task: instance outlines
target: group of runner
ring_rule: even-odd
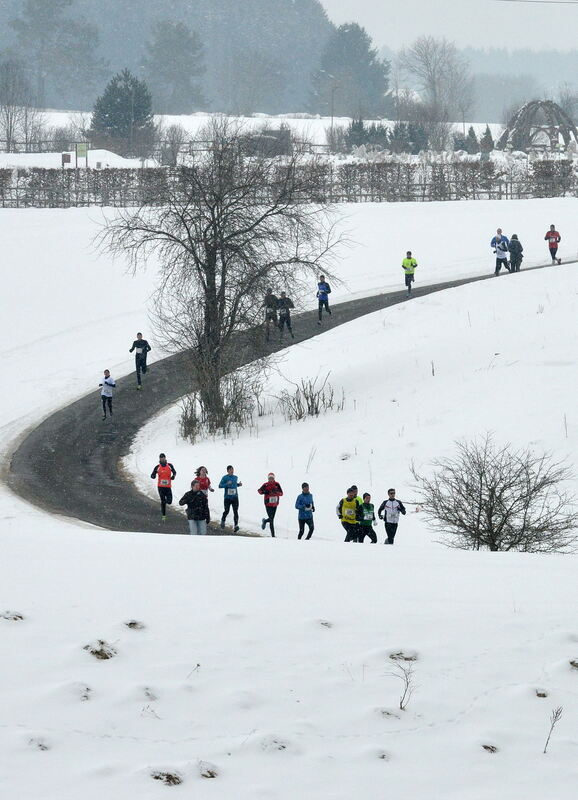
[[[348,488],[345,497],[341,498],[336,508],[337,516],[346,533],[345,541],[363,543],[366,537],[373,543],[377,543],[375,508],[368,492],[360,496],[356,485]],[[210,517],[208,494],[214,491],[206,466],[200,466],[196,471],[189,490],[177,501],[181,507],[185,505],[190,535],[206,535]],[[225,473],[219,481],[218,488],[223,490],[223,508],[219,527],[224,530],[231,509],[233,513],[233,532],[239,532],[239,500],[238,489],[243,486],[232,465],[228,465]],[[167,505],[173,504],[172,484],[177,474],[173,464],[167,461],[166,454],[160,453],[158,462],[151,473],[151,479],[156,480],[161,506],[161,521],[166,521]],[[271,537],[275,537],[275,518],[283,490],[274,473],[270,471],[266,480],[256,491],[263,497],[265,513],[260,526],[263,531],[268,525]],[[308,483],[304,482],[295,502],[298,526],[298,539],[311,539],[314,529],[315,502]],[[403,503],[395,497],[395,489],[389,489],[387,499],[382,502],[377,511],[379,519],[384,520],[386,536],[385,543],[393,546],[400,516],[407,513]]]
[[[490,246],[496,256],[495,270],[494,274],[499,276],[502,266],[511,273],[520,271],[521,265],[523,258],[523,246],[516,233],[512,235],[511,239],[504,235],[502,229],[498,228],[495,235],[490,242]],[[557,265],[561,264],[561,260],[557,255],[561,237],[560,233],[556,230],[556,226],[551,224],[543,239],[548,243],[548,251],[553,265]]]
[[[267,341],[269,342],[272,329],[276,327],[279,331],[279,341],[282,341],[285,327],[290,332],[291,338],[295,338],[292,327],[291,314],[294,304],[291,298],[282,290],[278,298],[274,293],[272,288],[268,288],[263,303],[265,310],[265,332]],[[321,327],[323,310],[329,315],[332,313],[329,304],[330,285],[326,280],[324,275],[319,275],[316,295],[318,302],[318,323]]]

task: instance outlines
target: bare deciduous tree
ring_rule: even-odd
[[[127,257],[135,270],[153,253],[159,265],[160,281],[155,306],[157,332],[166,349],[192,352],[192,390],[196,390],[203,416],[210,430],[224,429],[231,420],[223,390],[222,378],[241,363],[240,349],[251,348],[251,332],[263,319],[262,299],[269,285],[298,296],[306,279],[310,281],[323,266],[324,275],[330,275],[331,254],[339,241],[329,206],[313,203],[316,187],[313,159],[297,152],[285,158],[247,157],[242,148],[243,129],[226,118],[217,118],[198,135],[201,142],[210,142],[209,150],[194,150],[191,166],[180,170],[178,183],[167,186],[167,203],[160,206],[121,211],[106,227],[100,240],[115,255]]]
[[[473,105],[473,84],[467,60],[459,54],[454,43],[442,38],[437,38],[430,36],[421,36],[409,47],[402,50],[399,56],[399,69],[406,74],[420,93],[422,102],[413,108],[414,115],[421,110],[421,117],[414,120],[425,126],[434,149],[445,149],[449,135],[448,123],[455,121],[460,114],[463,123],[466,115]]]
[[[431,477],[422,475],[412,466],[413,475],[421,492],[421,504],[434,529],[445,535],[444,542],[454,548],[497,551],[548,552],[567,552],[574,545],[578,520],[574,496],[563,487],[573,476],[564,462],[557,462],[548,454],[537,454],[530,450],[515,450],[509,445],[497,446],[489,434],[482,441],[457,442],[457,456],[433,461],[434,472]]]
[[[33,127],[32,123],[38,112],[33,108],[31,87],[26,75],[24,67],[20,61],[9,56],[0,63],[0,139],[4,140],[6,152],[15,152],[19,143],[30,138]]]

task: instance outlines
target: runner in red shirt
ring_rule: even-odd
[[[208,476],[208,472],[206,466],[200,466],[195,472],[199,485],[199,489],[204,492],[207,497],[208,495],[208,491],[212,492],[216,491],[212,488],[210,479]]]
[[[549,250],[552,261],[552,264],[561,264],[561,259],[557,258],[557,254],[558,246],[561,240],[561,236],[560,235],[555,228],[555,225],[552,224],[546,234],[544,238],[548,243]]]
[[[165,454],[160,452],[159,459],[159,463],[156,465],[151,474],[151,479],[157,479],[157,486],[161,504],[161,518],[163,522],[166,521],[166,505],[172,504],[172,481],[176,476],[176,472],[174,466],[168,462]]]
[[[284,495],[281,486],[275,479],[275,474],[270,472],[267,481],[257,490],[259,494],[264,495],[264,500],[267,517],[262,519],[261,527],[263,531],[268,523],[269,524],[272,537],[275,537],[274,519],[279,503],[279,498]]]

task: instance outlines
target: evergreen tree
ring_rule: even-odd
[[[379,117],[385,115],[388,105],[386,94],[388,90],[390,64],[378,57],[378,53],[365,29],[354,23],[341,25],[328,42],[322,56],[320,68],[313,74],[312,109],[321,113],[344,116]]]
[[[482,153],[488,153],[494,150],[495,146],[493,138],[488,124],[484,133],[479,143],[480,145],[480,149]]]
[[[142,155],[150,145],[154,137],[154,125],[151,96],[146,84],[134,76],[126,69],[113,77],[100,97],[96,100],[93,111],[91,125],[91,135],[103,144],[114,147],[120,152],[129,155]]]
[[[470,126],[466,139],[466,149],[469,154],[476,154],[480,152],[480,144],[474,129],[473,126]]]
[[[455,133],[452,135],[453,143],[453,150],[456,151],[467,151],[467,137],[460,133]]]
[[[96,56],[99,42],[98,30],[95,25],[79,21],[69,17],[75,0],[23,0],[19,9],[19,15],[11,19],[9,24],[15,33],[19,54],[30,68],[38,104],[57,104],[62,94],[83,99],[103,76],[103,62]]]
[[[191,31],[184,23],[163,20],[156,23],[152,32],[152,40],[147,43],[145,51],[144,66],[147,83],[151,90],[155,112],[160,113],[187,114],[206,104],[198,80],[205,71],[203,48],[200,38],[197,33]]]

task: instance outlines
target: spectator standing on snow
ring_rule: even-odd
[[[234,532],[239,530],[238,522],[239,522],[238,510],[239,506],[238,487],[242,487],[242,483],[234,473],[234,467],[228,464],[226,473],[221,479],[218,486],[224,490],[224,509],[219,526],[224,529],[226,519],[231,508],[233,509]]]
[[[495,274],[496,276],[500,274],[501,267],[504,266],[510,273],[510,269],[508,261],[509,249],[508,251],[509,243],[508,237],[495,237],[495,241],[494,252],[496,256]]]
[[[509,245],[509,241],[507,237],[503,235],[502,229],[498,228],[495,235],[492,239],[490,243],[491,249],[495,249],[497,240],[505,240],[506,245]]]
[[[189,528],[189,533],[193,535],[205,535],[207,532],[207,525],[209,521],[209,508],[206,494],[200,488],[199,481],[195,479],[191,483],[191,490],[185,493],[179,501],[180,506],[187,505],[187,516]]]
[[[388,489],[388,499],[381,504],[378,510],[378,515],[380,519],[385,520],[385,527],[387,538],[384,544],[393,545],[398,526],[400,514],[405,515],[406,510],[402,502],[396,499],[395,494],[395,489]]]
[[[553,264],[561,264],[561,259],[557,258],[557,252],[561,237],[552,223],[544,238],[548,243],[549,252]]]
[[[362,504],[357,496],[357,487],[350,487],[347,491],[345,497],[340,500],[336,508],[337,515],[341,522],[342,526],[346,532],[345,542],[360,542],[360,537],[359,524],[362,518],[362,513],[361,508]]]
[[[278,300],[279,321],[278,325],[280,333],[280,341],[282,340],[283,336],[284,327],[287,327],[292,338],[295,338],[292,330],[291,319],[291,309],[294,309],[293,301],[288,297],[284,291],[282,291]]]
[[[331,315],[331,310],[329,306],[329,298],[328,296],[331,292],[331,288],[328,282],[326,282],[324,275],[320,275],[317,291],[318,305],[318,325],[321,325],[323,307],[327,313]]]
[[[273,293],[271,288],[268,288],[264,300],[263,305],[265,309],[265,323],[266,339],[269,340],[270,336],[270,331],[271,325],[278,328],[278,319],[277,315],[278,305],[278,298]]]
[[[99,382],[99,387],[101,387],[101,398],[103,414],[102,420],[105,420],[107,415],[107,406],[111,417],[113,414],[112,406],[113,390],[116,385],[115,380],[111,377],[109,369],[105,369],[103,379]]]
[[[519,272],[523,258],[523,248],[522,244],[519,240],[517,234],[513,234],[509,243],[510,263],[510,272]]]
[[[298,511],[298,522],[299,528],[298,539],[302,539],[307,524],[308,532],[306,539],[310,539],[314,530],[314,520],[313,515],[315,511],[314,500],[313,496],[310,490],[309,484],[304,482],[302,485],[302,493],[296,498],[295,507]]]
[[[411,251],[407,251],[406,256],[402,262],[402,266],[405,276],[405,284],[408,296],[411,294],[411,288],[415,278],[415,270],[418,265],[416,259],[412,257]]]
[[[270,527],[271,536],[275,537],[274,519],[276,514],[279,503],[279,499],[283,496],[282,488],[275,478],[275,474],[271,472],[268,475],[267,481],[257,490],[259,494],[264,495],[264,501],[267,517],[262,519],[261,527],[263,531],[268,523]]]
[[[359,526],[359,542],[363,543],[366,535],[369,537],[372,543],[377,543],[377,536],[373,529],[376,522],[374,510],[374,506],[371,502],[371,496],[368,492],[363,494],[361,509],[361,518]]]
[[[212,492],[216,491],[212,488],[210,479],[208,476],[208,472],[206,466],[200,466],[195,472],[195,474],[199,484],[200,490],[204,492],[207,497],[208,495],[208,491]]]
[[[147,354],[152,350],[147,340],[142,338],[142,332],[137,332],[137,339],[133,343],[129,351],[131,353],[135,350],[135,365],[137,380],[137,389],[142,390],[141,371],[143,375],[147,373]]]
[[[176,471],[173,465],[167,459],[165,453],[159,453],[159,462],[154,468],[151,474],[151,479],[157,479],[157,487],[161,505],[161,517],[162,521],[166,521],[166,504],[171,505],[173,500],[172,491],[172,481],[176,476]]]

